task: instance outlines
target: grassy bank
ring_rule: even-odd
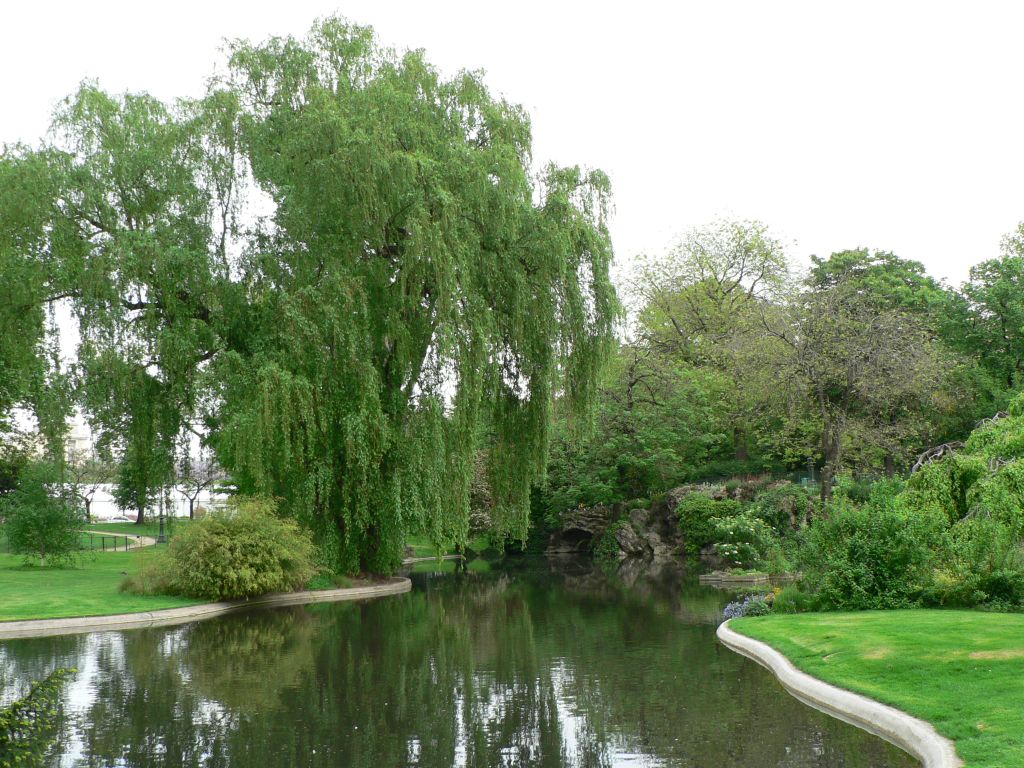
[[[414,557],[436,557],[448,554],[454,554],[454,548],[449,552],[439,552],[437,547],[433,545],[428,537],[423,535],[408,536],[406,542],[408,546],[412,548]],[[471,539],[467,544],[467,549],[472,552],[480,553],[487,549],[490,545],[489,538],[485,535],[480,535]]]
[[[155,547],[129,551],[85,553],[74,567],[60,568],[43,568],[25,564],[24,557],[0,552],[0,621],[104,615],[155,610],[196,604],[204,601],[162,595],[144,596],[118,592],[118,588],[125,574],[135,574],[146,560],[155,554]],[[89,530],[132,536],[136,535],[157,536],[158,522],[148,522],[141,527],[131,523],[99,523],[87,526]],[[423,538],[412,542],[418,556],[436,556],[438,551]],[[422,563],[422,570],[455,570],[456,564],[450,560],[440,563]],[[348,583],[343,579],[318,579],[312,588],[328,588]],[[188,520],[178,519],[167,528],[170,535],[190,524]],[[469,564],[469,570],[481,570],[488,566],[481,560]]]
[[[166,596],[139,596],[117,591],[124,573],[134,573],[151,551],[141,550],[134,552],[98,553],[84,556],[76,567],[62,568],[42,568],[24,565],[24,557],[0,553],[0,621],[117,614],[177,607],[203,602],[198,600]]]
[[[969,768],[1015,768],[1024,764],[1024,615],[958,611],[915,610],[854,613],[782,615],[734,620],[730,626],[781,651],[798,668],[821,679],[891,705],[933,724],[940,733],[956,741],[957,751]]]

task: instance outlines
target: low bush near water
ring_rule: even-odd
[[[304,587],[316,573],[314,545],[308,534],[301,530],[296,522],[277,517],[273,503],[265,500],[251,499],[239,502],[222,512],[209,515],[190,526],[172,540],[169,546],[173,585],[182,593],[191,597],[215,600],[244,598],[277,591],[289,591]]]
[[[755,594],[727,604],[723,612],[724,619],[748,617],[768,615],[772,610],[770,595]]]
[[[763,565],[768,558],[771,551],[778,546],[778,539],[771,527],[762,520],[744,512],[733,517],[711,518],[711,524],[716,553],[731,565],[746,568],[753,568]]]
[[[186,528],[173,539],[165,556],[154,559],[135,576],[128,577],[122,585],[122,589],[145,594],[163,592],[210,600],[223,600],[245,598],[278,591],[291,591],[305,587],[317,575],[316,548],[308,534],[300,529],[296,522],[278,517],[273,502],[261,499],[243,499],[236,501],[225,510],[210,514]]]

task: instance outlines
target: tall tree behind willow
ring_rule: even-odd
[[[87,82],[59,108],[55,120],[62,182],[54,201],[54,220],[72,233],[51,245],[72,278],[74,305],[81,337],[78,359],[83,400],[104,446],[113,448],[119,460],[118,503],[136,510],[140,524],[158,488],[172,477],[174,445],[196,408],[202,368],[222,347],[216,324],[223,314],[223,291],[229,286],[225,244],[226,212],[231,207],[217,181],[234,176],[220,171],[210,138],[224,109],[216,97],[200,103],[168,106],[143,93],[115,97]]]
[[[754,433],[771,420],[777,409],[778,383],[766,377],[766,360],[778,354],[774,339],[765,334],[760,320],[764,307],[779,299],[789,279],[789,265],[782,243],[773,237],[765,225],[755,221],[723,221],[689,232],[663,256],[644,260],[632,284],[642,304],[638,319],[640,341],[658,354],[696,368],[706,368],[731,379],[731,391],[722,403],[731,423],[735,460],[746,463]]]
[[[0,437],[12,429],[14,409],[20,407],[32,412],[53,460],[59,464],[62,459],[65,420],[70,410],[69,382],[62,369],[55,328],[56,306],[69,297],[67,274],[50,245],[68,238],[68,229],[54,223],[50,212],[60,173],[55,172],[52,153],[34,152],[22,145],[0,148],[0,327]]]
[[[419,527],[440,544],[466,540],[469,490],[482,418],[492,433],[490,469],[498,534],[525,538],[531,482],[544,471],[552,398],[560,396],[579,411],[592,399],[597,372],[609,345],[619,305],[608,277],[611,249],[606,224],[610,185],[601,172],[549,166],[536,181],[530,176],[530,124],[520,108],[491,96],[477,73],[442,78],[419,51],[398,55],[377,45],[371,31],[332,19],[317,25],[305,40],[275,38],[261,45],[235,44],[228,87],[241,99],[241,138],[257,184],[277,203],[274,215],[248,249],[241,268],[249,298],[244,329],[216,363],[222,384],[217,443],[222,460],[244,490],[276,494],[316,531],[334,566],[347,570],[389,570],[398,563],[405,531]]]

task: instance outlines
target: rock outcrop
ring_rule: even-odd
[[[667,498],[649,509],[637,508],[629,510],[623,505],[583,507],[568,511],[563,516],[561,529],[551,536],[547,550],[549,554],[585,553],[591,551],[594,545],[614,526],[614,536],[618,545],[620,559],[634,558],[646,560],[680,557],[684,551],[685,543],[674,512],[678,501],[673,504]]]
[[[572,554],[589,553],[609,529],[613,529],[618,548],[619,559],[659,560],[684,557],[686,543],[680,528],[676,511],[683,499],[692,494],[699,493],[717,500],[732,499],[752,502],[757,492],[780,484],[763,477],[740,483],[720,484],[690,484],[672,489],[648,508],[630,508],[624,504],[581,507],[563,513],[561,528],[551,536],[546,550],[548,554]],[[713,556],[713,547],[708,547],[701,555]]]

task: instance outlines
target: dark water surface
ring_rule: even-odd
[[[887,743],[810,709],[788,696],[767,672],[714,642],[715,619],[727,597],[670,572],[622,579],[536,561],[509,571],[416,576],[412,594],[361,603],[328,604],[254,611],[173,628],[0,642],[0,683],[11,689],[62,665],[80,670],[65,690],[61,734],[49,766],[189,766],[362,768],[480,766],[694,766],[722,768],[905,768],[917,763]]]

